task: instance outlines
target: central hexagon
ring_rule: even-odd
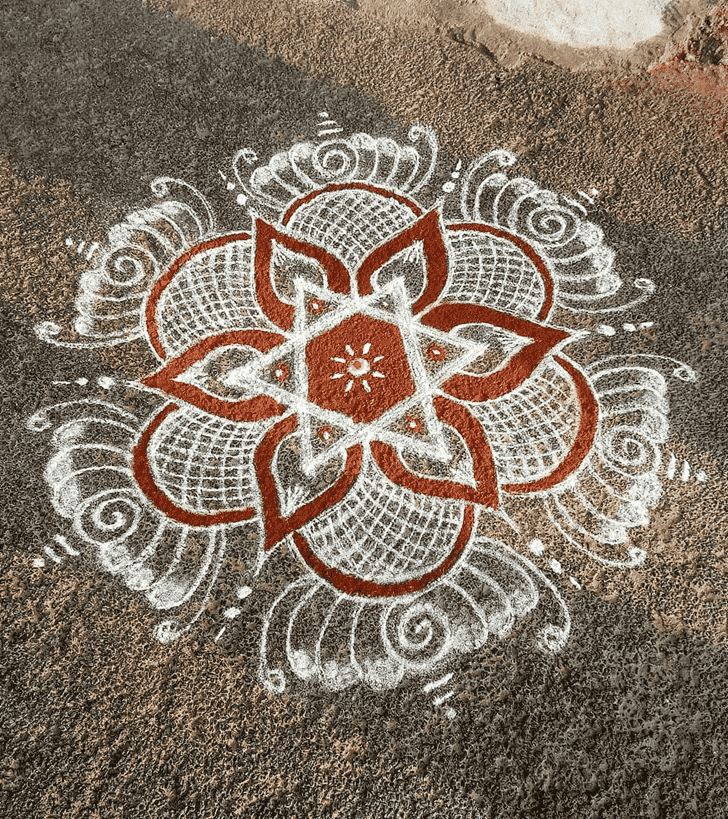
[[[306,348],[306,360],[308,371],[308,400],[321,407],[348,415],[357,423],[371,422],[416,391],[400,331],[395,325],[361,314],[355,314],[309,342]]]

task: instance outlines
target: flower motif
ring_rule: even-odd
[[[425,213],[414,200],[373,185],[329,185],[292,203],[277,226],[256,217],[252,234],[235,234],[200,243],[179,257],[153,287],[145,308],[146,334],[163,365],[142,382],[172,399],[150,423],[134,449],[133,474],[148,498],[167,516],[189,526],[210,526],[261,518],[266,551],[290,535],[307,567],[340,592],[371,598],[395,597],[420,591],[452,570],[474,535],[478,508],[499,509],[499,492],[526,493],[551,488],[577,470],[591,446],[597,423],[597,403],[582,373],[556,353],[571,335],[546,323],[553,301],[553,279],[540,255],[515,233],[480,223],[445,224],[437,207]],[[579,409],[579,423],[560,434],[560,454],[528,472],[528,480],[510,481],[499,470],[488,435],[476,409],[514,393],[539,369],[558,371]],[[526,309],[514,298],[511,312],[480,300],[449,297],[449,283],[462,280],[473,257],[482,268],[501,257],[518,271],[513,283],[531,295]],[[175,440],[189,442],[188,428],[200,409],[209,419],[185,453],[177,453],[180,477],[171,479]],[[242,492],[225,491],[228,472],[246,485],[252,502],[240,504]],[[241,424],[253,441],[242,453],[231,451],[240,429]],[[294,471],[299,474],[299,505],[285,501]],[[392,488],[377,496],[383,507],[363,510],[375,486]],[[399,516],[387,515],[390,490],[401,496]],[[426,516],[413,523],[418,496],[425,499]],[[413,530],[422,546],[411,554]],[[210,463],[220,463],[217,476],[210,475]]]
[[[35,327],[40,338],[59,347],[83,349],[146,339],[160,365],[140,380],[99,379],[102,388],[132,387],[128,394],[62,402],[39,411],[27,423],[35,432],[55,427],[46,477],[54,510],[70,523],[58,542],[71,556],[85,553],[170,617],[154,629],[163,642],[177,638],[197,621],[221,586],[235,585],[235,596],[261,607],[259,679],[272,691],[284,690],[288,673],[339,690],[360,680],[375,688],[393,687],[406,675],[437,674],[459,653],[473,651],[538,607],[542,590],[556,603],[557,619],[538,628],[538,644],[557,652],[570,634],[570,614],[554,583],[528,557],[516,524],[520,507],[536,508],[557,540],[610,567],[635,567],[646,555],[625,545],[632,527],[645,525],[662,492],[660,469],[668,431],[665,375],[652,368],[669,364],[681,380],[695,380],[695,373],[678,361],[644,354],[610,355],[580,367],[562,348],[590,337],[555,325],[552,315],[582,314],[582,326],[596,315],[642,304],[656,289],[650,279],[636,278],[631,294],[613,268],[614,254],[580,204],[503,171],[516,161],[507,151],[494,151],[453,172],[436,202],[431,186],[438,153],[434,132],[416,125],[407,145],[363,133],[295,145],[245,174],[240,167],[258,160],[245,148],[233,160],[241,202],[251,215],[251,232],[220,234],[210,204],[191,185],[167,178],[152,183],[159,201],[112,228],[99,262],[80,277],[75,334],[48,321]],[[242,609],[232,604],[221,615],[235,619]]]

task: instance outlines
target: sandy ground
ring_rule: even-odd
[[[213,816],[464,817],[716,817],[725,816],[727,600],[725,373],[728,318],[725,196],[728,46],[724,16],[712,5],[676,4],[662,34],[628,52],[576,50],[505,30],[473,4],[298,2],[80,2],[23,3],[0,11],[0,276],[3,304],[2,410],[5,435],[0,627],[0,814],[9,817]],[[545,572],[554,558],[563,569],[553,580],[571,612],[572,632],[564,651],[549,656],[534,647],[535,618],[452,666],[452,717],[417,680],[380,694],[364,686],[334,694],[306,684],[277,697],[259,685],[256,641],[266,604],[252,599],[217,643],[225,599],[212,601],[192,632],[165,646],[152,638],[157,616],[138,595],[79,555],[37,569],[32,562],[67,522],[52,512],[43,475],[49,451],[24,425],[32,412],[85,390],[52,382],[107,376],[138,378],[148,372],[152,358],[142,344],[94,351],[56,349],[39,341],[32,328],[39,321],[71,322],[78,277],[86,267],[77,243],[99,241],[124,214],[149,200],[149,181],[162,174],[187,179],[210,198],[226,230],[235,230],[238,208],[220,178],[238,148],[248,145],[265,158],[311,134],[323,109],[346,128],[404,139],[411,123],[427,122],[439,137],[444,167],[504,147],[519,154],[518,172],[568,197],[596,189],[588,218],[600,226],[623,274],[639,272],[657,283],[653,299],[613,321],[619,332],[595,352],[655,353],[683,361],[700,374],[697,383],[671,383],[669,454],[678,464],[648,525],[632,536],[649,557],[638,570],[606,570],[562,543],[527,503],[518,513],[524,539],[540,538],[547,550],[533,561]],[[635,335],[620,325],[650,321],[653,327]]]

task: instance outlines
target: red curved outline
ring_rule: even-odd
[[[305,538],[297,531],[293,536],[294,542],[302,558],[308,567],[338,590],[347,594],[365,597],[394,597],[418,592],[448,572],[464,552],[471,535],[475,518],[473,505],[469,505],[464,508],[462,526],[451,552],[440,565],[418,578],[394,583],[380,583],[364,580],[352,575],[347,574],[326,564],[314,554]]]
[[[169,404],[158,413],[143,432],[133,450],[132,469],[134,477],[141,490],[156,508],[173,520],[194,527],[203,527],[241,522],[253,518],[257,511],[251,507],[238,510],[230,510],[208,514],[192,512],[177,505],[160,489],[154,480],[148,460],[148,446],[152,436],[168,415],[180,408],[174,404]]]
[[[362,445],[355,445],[347,449],[344,471],[337,481],[320,495],[298,509],[288,518],[281,517],[278,500],[278,494],[272,472],[271,465],[277,447],[283,438],[295,431],[299,425],[297,415],[291,415],[277,423],[268,431],[256,450],[254,457],[254,462],[263,504],[263,515],[265,526],[264,550],[270,550],[285,537],[301,527],[324,511],[342,500],[351,488],[358,477],[363,457]]]
[[[392,257],[417,241],[422,241],[426,265],[425,273],[426,285],[423,293],[411,308],[413,315],[418,314],[437,300],[446,284],[448,272],[448,257],[440,224],[439,214],[437,210],[432,210],[413,224],[375,249],[361,263],[356,273],[358,291],[360,295],[370,295],[373,291],[371,284],[372,275]]]
[[[392,198],[410,208],[416,217],[420,217],[423,212],[417,203],[407,197],[387,189],[365,183],[353,183],[343,183],[331,184],[313,191],[294,201],[288,208],[281,221],[283,225],[287,225],[292,216],[298,208],[325,193],[348,189],[365,190],[388,198]]]
[[[259,330],[239,330],[211,336],[199,342],[179,356],[171,360],[157,372],[142,379],[142,384],[180,399],[206,412],[237,422],[256,421],[283,414],[285,407],[268,396],[262,395],[235,402],[227,401],[216,397],[196,386],[175,380],[175,378],[196,362],[201,360],[214,349],[235,344],[246,345],[266,353],[286,340],[280,334]]]
[[[497,510],[499,503],[497,475],[490,447],[481,425],[466,407],[439,395],[433,402],[438,418],[453,427],[463,438],[473,458],[473,471],[476,487],[450,481],[422,477],[411,472],[404,464],[394,448],[382,442],[375,441],[370,444],[373,457],[388,479],[398,485],[417,493],[446,499],[463,500]]]
[[[435,306],[419,319],[422,324],[434,327],[446,333],[459,325],[475,323],[489,324],[517,334],[522,337],[532,339],[532,343],[525,346],[510,358],[505,367],[486,376],[478,376],[461,373],[451,377],[440,388],[457,399],[480,402],[503,396],[516,388],[528,378],[548,353],[557,345],[569,337],[569,333],[563,330],[538,324],[482,305],[455,302]]]
[[[564,461],[548,475],[536,481],[518,484],[507,484],[502,486],[503,490],[510,493],[532,493],[550,489],[560,483],[576,471],[590,452],[596,435],[599,417],[598,403],[586,378],[576,367],[566,360],[557,356],[553,359],[570,375],[574,383],[581,408],[580,424],[572,447]]]
[[[326,274],[329,289],[335,292],[345,294],[350,293],[350,274],[342,262],[322,248],[299,240],[281,232],[260,218],[255,218],[254,276],[257,302],[267,317],[283,330],[290,330],[294,324],[295,307],[280,300],[275,291],[272,280],[271,269],[274,241],[292,251],[314,260],[322,266]]]
[[[152,347],[161,359],[166,359],[167,354],[161,343],[156,322],[156,308],[162,293],[170,283],[182,266],[195,256],[228,243],[233,242],[250,240],[252,236],[248,233],[237,233],[224,235],[195,245],[183,254],[177,257],[165,273],[155,283],[149,295],[145,309],[145,319],[148,336]]]
[[[554,284],[552,275],[544,261],[532,246],[524,240],[509,231],[491,225],[474,223],[457,223],[446,225],[446,230],[458,231],[463,230],[472,230],[493,235],[507,240],[518,247],[534,264],[541,275],[544,283],[544,302],[535,318],[540,321],[546,320],[553,306],[554,290]]]

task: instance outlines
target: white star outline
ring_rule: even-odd
[[[295,294],[294,330],[281,333],[287,338],[282,344],[227,374],[226,383],[231,386],[244,387],[247,393],[259,391],[272,397],[298,415],[301,447],[301,469],[310,477],[321,466],[353,445],[365,445],[374,440],[390,444],[400,452],[405,448],[415,454],[447,462],[453,457],[442,426],[433,408],[433,398],[441,393],[438,386],[483,354],[488,348],[485,344],[463,339],[420,324],[412,314],[410,307],[411,298],[401,277],[392,280],[370,295],[362,296],[358,293],[340,294],[298,277],[294,280]],[[416,391],[369,423],[356,423],[349,415],[321,407],[308,400],[308,370],[306,362],[306,347],[309,342],[357,314],[384,321],[395,326],[400,333]],[[421,339],[457,348],[461,351],[435,373],[429,373],[423,361],[419,343]],[[418,439],[388,428],[408,410],[417,407],[423,410],[423,425],[427,440]],[[311,444],[311,418],[342,430],[344,435],[316,455]],[[293,357],[292,390],[261,376],[289,354]],[[312,296],[336,308],[316,317],[308,316],[306,306]]]

